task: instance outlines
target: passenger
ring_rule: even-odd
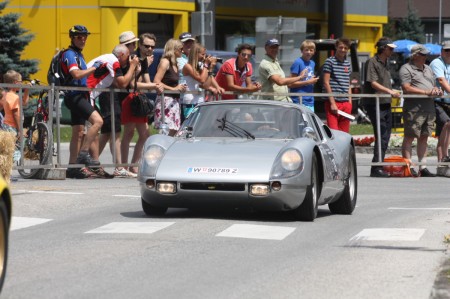
[[[319,79],[319,77],[316,77],[314,73],[315,67],[315,62],[310,59],[314,56],[316,47],[314,42],[310,40],[304,40],[300,46],[301,56],[295,60],[290,69],[291,73],[291,77],[295,77],[299,75],[303,72],[305,72],[305,78],[297,81],[288,85],[290,93],[313,93],[314,85]],[[314,112],[314,96],[302,96],[302,100],[301,104],[305,106]],[[292,96],[291,98],[293,102],[299,104],[300,100],[298,96]]]
[[[347,54],[350,47],[350,40],[345,38],[341,38],[337,40],[335,45],[336,51],[335,55],[328,58],[325,62],[323,68],[323,93],[351,94],[350,81],[350,75],[352,71],[350,62],[347,59]],[[325,108],[327,123],[330,128],[343,131],[348,133],[350,128],[350,120],[346,117],[338,114],[339,110],[349,114],[351,114],[352,108],[352,97],[344,96],[335,97],[330,95],[325,103]]]
[[[438,162],[450,162],[450,159],[448,151],[450,143],[450,98],[435,98],[436,126],[436,136],[438,136],[437,153]],[[434,73],[436,80],[436,85],[441,88],[446,96],[450,95],[450,41],[444,41],[442,45],[440,57],[433,60],[430,65]],[[437,176],[443,176],[450,177],[450,168],[445,166],[439,166],[437,169]]]
[[[139,66],[139,61],[138,57],[131,58],[129,49],[124,44],[119,44],[114,48],[112,53],[99,56],[88,63],[88,67],[96,62],[100,62],[101,66],[92,74],[88,77],[87,84],[89,88],[107,88],[111,86],[122,89],[127,87],[133,78],[134,72]],[[117,133],[115,142],[111,140],[111,117],[109,92],[105,92],[100,102],[100,108],[104,120],[104,124],[101,129],[101,133],[100,144],[98,149],[98,156],[103,150],[105,145],[110,139],[110,149],[114,144],[116,153],[116,157],[112,158],[116,160],[116,163],[121,164],[120,143],[120,133],[121,129],[120,120],[115,120],[114,129]],[[93,103],[101,93],[95,90],[90,93],[90,98]],[[126,74],[122,73],[122,68],[126,66],[129,62],[130,66]],[[114,172],[116,176],[122,176],[119,172],[120,170],[116,168]],[[94,149],[93,156],[97,155],[97,153]],[[116,109],[120,109],[118,105],[114,105]]]
[[[396,46],[389,38],[381,37],[376,44],[377,54],[366,62],[365,72],[366,70],[364,92],[370,94],[389,94],[393,97],[400,97],[400,92],[392,89],[391,78],[390,72],[388,68],[388,60],[393,53]],[[391,98],[383,97],[379,99],[379,118],[376,117],[376,102],[374,98],[365,98],[360,103],[364,106],[371,121],[375,137],[375,142],[372,162],[383,162],[390,138],[392,126]],[[371,166],[370,177],[389,177],[389,174],[383,171],[383,166]],[[380,140],[377,139],[377,121],[380,125]],[[379,152],[378,153],[379,143],[381,143],[381,161],[378,160]]]
[[[265,45],[265,49],[266,53],[260,64],[259,71],[259,77],[260,77],[262,86],[261,88],[261,92],[278,93],[288,94],[288,89],[287,85],[295,82],[301,80],[306,77],[306,71],[302,72],[299,76],[293,77],[285,78],[285,74],[280,65],[277,58],[278,53],[279,49],[279,43],[277,39],[273,38],[266,41]],[[283,101],[292,102],[292,100],[286,95],[276,95],[274,96],[262,96],[262,99]]]
[[[154,79],[154,83],[161,83],[166,91],[185,92],[187,86],[183,84],[179,84],[179,70],[177,64],[177,58],[181,57],[183,46],[180,40],[171,39],[165,44],[164,53],[161,59]],[[168,135],[173,137],[180,127],[180,115],[179,94],[176,93],[169,96],[164,96],[164,107],[163,111],[161,106],[162,102],[162,96],[157,97],[155,113],[155,128],[159,128],[163,129],[166,125],[169,130]],[[161,122],[162,113],[164,113],[164,123]]]
[[[121,145],[121,162],[127,164],[128,160],[130,143],[136,129],[138,133],[138,139],[136,143],[131,161],[132,164],[138,163],[141,157],[143,145],[150,134],[148,126],[148,116],[142,117],[133,116],[131,110],[131,97],[126,97],[122,102],[122,109],[121,121],[124,126],[124,130]],[[137,75],[137,89],[155,90],[159,93],[163,91],[163,86],[158,83],[152,83],[149,76],[148,69],[153,62],[153,50],[156,44],[156,37],[150,33],[145,33],[140,35],[138,44],[139,44],[138,50],[134,53],[139,57],[140,65],[140,71]],[[127,168],[119,168],[117,172],[121,172],[125,176],[130,176],[135,177],[138,171],[136,166],[128,168],[128,173],[122,170]],[[134,85],[134,79],[130,82],[132,87]]]
[[[403,65],[400,69],[399,75],[400,75],[402,89],[405,94],[410,94],[423,95],[423,98],[405,98],[403,109],[404,131],[404,137],[402,147],[402,156],[407,159],[411,159],[412,153],[412,143],[417,137],[417,154],[419,162],[426,162],[427,147],[428,147],[427,141],[432,132],[436,118],[434,102],[432,96],[442,96],[442,90],[436,87],[433,71],[429,66],[425,64],[427,56],[430,52],[426,47],[420,44],[416,44],[411,49],[411,55],[410,62]],[[427,169],[425,165],[420,165],[419,170],[420,176],[427,177],[432,177],[436,176]],[[411,167],[411,173],[415,176],[419,176],[415,169]]]
[[[252,55],[252,47],[248,44],[241,44],[237,50],[238,54],[236,58],[232,58],[225,61],[219,70],[215,78],[218,84],[226,91],[233,91],[241,93],[246,93],[255,92],[261,90],[261,85],[258,81],[253,83],[251,79],[253,72],[252,64],[249,62]],[[237,96],[230,94],[223,94],[221,99],[235,99]]]

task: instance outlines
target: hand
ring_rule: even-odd
[[[309,70],[306,68],[300,73],[300,76],[299,74],[300,80],[301,80],[305,79],[308,75]]]
[[[308,80],[312,85],[318,82],[319,78],[320,77],[313,76],[312,78]]]
[[[129,59],[130,65],[131,66],[137,67],[140,64],[139,57],[138,57],[135,55],[130,55]]]
[[[160,93],[162,93],[164,90],[164,86],[160,83],[155,83],[155,87],[157,92]]]
[[[93,66],[96,70],[103,65],[103,62],[101,61],[95,61],[93,65]]]
[[[337,115],[338,113],[338,109],[336,103],[331,103],[330,105],[330,109],[333,114]]]
[[[401,95],[399,91],[397,90],[391,90],[391,93],[390,93],[392,97],[396,97],[397,98],[401,97]]]
[[[181,92],[185,92],[187,89],[187,85],[183,84],[180,84],[175,88]]]

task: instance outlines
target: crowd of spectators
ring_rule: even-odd
[[[69,29],[70,47],[63,53],[62,68],[71,79],[66,86],[97,88],[113,87],[122,89],[156,91],[154,126],[169,135],[174,136],[183,121],[196,105],[212,98],[231,99],[245,93],[262,92],[261,99],[291,102],[304,106],[314,111],[314,97],[307,95],[313,92],[315,84],[322,78],[322,92],[330,94],[325,101],[326,120],[329,128],[349,132],[350,121],[346,114],[350,114],[352,110],[350,79],[352,69],[347,57],[351,41],[346,38],[337,38],[334,54],[326,60],[319,74],[312,58],[317,50],[312,40],[304,40],[299,47],[301,55],[293,63],[290,69],[290,76],[286,76],[278,61],[279,41],[273,37],[265,42],[265,54],[259,66],[259,82],[252,81],[253,68],[250,62],[253,48],[250,44],[238,45],[237,56],[224,62],[216,75],[213,71],[218,59],[207,54],[207,49],[188,32],[181,34],[178,39],[167,40],[152,83],[148,71],[154,60],[153,52],[157,39],[153,33],[143,33],[138,37],[131,31],[125,31],[119,37],[119,43],[111,53],[103,54],[86,63],[82,53],[90,32],[83,25],[76,25]],[[73,90],[65,93],[64,101],[71,114],[72,135],[70,143],[69,164],[84,164],[83,168],[69,167],[66,177],[79,179],[97,177],[107,178],[120,177],[136,177],[138,169],[134,167],[115,167],[113,174],[109,174],[101,167],[100,156],[109,141],[115,164],[128,164],[130,143],[136,130],[138,138],[130,164],[136,164],[141,157],[143,144],[150,135],[148,117],[134,116],[131,111],[132,92],[117,93]],[[444,42],[441,55],[428,66],[424,63],[429,50],[419,44],[411,48],[411,60],[400,69],[401,86],[404,94],[421,94],[423,98],[406,98],[403,106],[404,132],[402,155],[410,160],[412,141],[417,138],[418,162],[426,162],[427,140],[437,122],[438,148],[438,162],[450,160],[447,152],[450,141],[450,100],[441,96],[450,94],[450,42]],[[400,91],[392,88],[388,64],[395,46],[390,39],[383,37],[376,44],[377,54],[366,62],[365,92],[400,97]],[[380,99],[378,120],[374,98],[363,100],[376,136],[373,162],[380,162],[384,159],[391,133],[392,121],[391,100],[388,96]],[[2,128],[17,133],[18,125],[20,120],[17,91],[10,88],[0,102],[0,109],[4,110],[5,117],[1,123]],[[9,71],[3,76],[5,83],[19,84],[21,79],[20,73]],[[389,177],[380,166],[373,166],[370,173],[371,177]],[[436,176],[421,163],[419,171],[411,170],[417,176]],[[449,176],[448,167],[438,168],[438,175]],[[111,126],[112,113],[110,101],[114,101],[114,122]],[[28,100],[28,89],[24,90],[22,105]],[[294,97],[287,96],[289,92],[302,94]],[[378,141],[378,128],[379,121],[380,137]],[[112,129],[116,138],[112,140]],[[377,152],[380,143],[381,153]]]

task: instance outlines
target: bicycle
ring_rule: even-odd
[[[41,168],[36,168],[36,166],[48,164],[49,160],[52,156],[51,145],[53,142],[53,137],[52,130],[47,123],[49,118],[49,111],[48,94],[46,90],[41,90],[37,99],[37,106],[32,118],[31,123],[24,137],[24,143],[23,154],[19,161],[19,165],[23,165],[24,169],[18,169],[19,174],[25,179],[38,178],[46,170]],[[32,85],[40,85],[40,81],[36,79],[30,81]]]

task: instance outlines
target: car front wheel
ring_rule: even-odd
[[[315,155],[313,155],[311,165],[311,184],[307,188],[307,192],[305,197],[302,203],[298,208],[294,210],[294,217],[301,221],[313,221],[317,217],[318,209],[319,185],[320,184],[318,174],[318,166],[317,159]]]
[[[141,198],[142,206],[143,210],[147,216],[157,216],[164,215],[166,212],[168,208],[166,207],[158,207],[150,204],[145,201]]]

